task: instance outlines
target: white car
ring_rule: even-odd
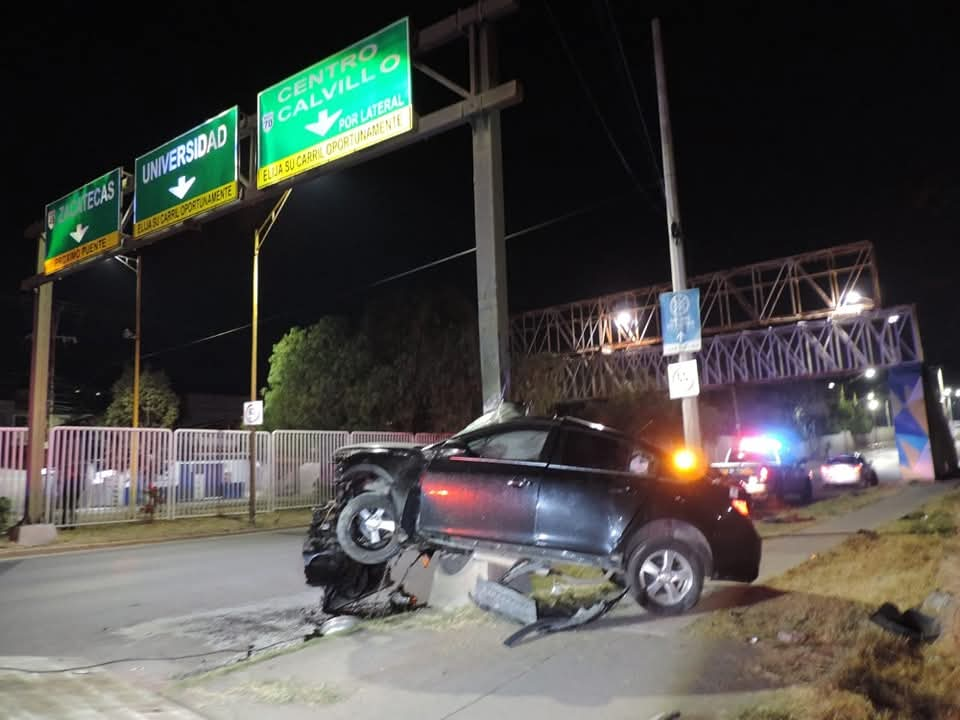
[[[821,465],[820,474],[823,485],[828,486],[866,487],[879,485],[878,475],[868,460],[859,453],[852,453],[830,457]]]

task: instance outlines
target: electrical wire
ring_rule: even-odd
[[[244,660],[251,658],[253,654],[263,652],[284,645],[303,640],[303,635],[298,635],[297,637],[272,643],[259,648],[249,647],[241,649],[224,649],[198,653],[175,656],[157,657],[141,657],[119,658],[81,666],[53,669],[32,669],[13,666],[0,666],[0,672],[17,672],[35,674],[56,674],[95,669],[117,664],[139,662],[170,662],[207,657],[220,654],[245,654]]]
[[[634,105],[639,116],[641,126],[651,162],[655,175],[659,179],[658,186],[663,193],[662,170],[658,162],[658,157],[654,150],[651,137],[632,72],[628,63],[616,20],[608,0],[602,0],[606,11],[607,19],[619,53],[622,67],[626,75],[627,83],[630,89]]]
[[[549,0],[544,0],[544,5],[554,30],[581,86],[622,165],[636,187],[640,189],[645,198],[654,210],[659,214],[663,215],[663,208],[656,204],[646,191],[616,140],[589,86],[577,60],[568,44],[560,26],[559,22],[550,5]]]
[[[603,206],[619,200],[631,194],[642,186],[637,186],[627,192],[606,198],[505,235],[505,240],[514,239],[543,229],[550,226],[593,211]],[[379,286],[466,256],[476,252],[475,247],[464,250],[373,282],[361,288],[367,289]],[[148,359],[163,354],[187,348],[249,329],[251,325],[250,322],[180,344],[143,354],[141,359]],[[261,326],[285,317],[291,313],[288,311],[271,315],[260,320]]]

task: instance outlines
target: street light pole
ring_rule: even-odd
[[[252,277],[252,301],[250,387],[250,401],[256,401],[258,396],[257,381],[259,296],[259,256],[264,242],[275,224],[293,189],[288,188],[281,196],[262,225],[254,230]],[[249,441],[250,474],[249,483],[249,499],[248,516],[250,525],[255,525],[256,506],[257,426],[251,426]]]
[[[135,297],[134,367],[132,402],[132,426],[135,431],[139,427],[141,363],[142,293],[142,255],[132,259],[127,256],[119,255],[115,257],[122,265],[136,274]],[[135,432],[131,436],[130,455],[130,475],[128,505],[135,510],[137,503],[139,444],[139,433]]]
[[[656,74],[664,181],[672,287],[674,292],[687,289],[687,278],[683,245],[683,238],[676,184],[676,171],[673,150],[673,143],[669,112],[666,74],[659,17],[652,20],[652,35]],[[696,397],[682,398],[682,414],[685,445],[697,449],[702,446],[698,402]],[[681,353],[677,359],[681,361],[693,359],[692,353]]]

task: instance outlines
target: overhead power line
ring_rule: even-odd
[[[635,190],[612,196],[505,235],[505,240],[514,239],[543,229],[553,225],[590,212],[632,194]],[[444,257],[386,277],[368,284],[361,289],[373,288],[475,253],[476,248],[469,248]],[[146,359],[170,352],[184,349],[250,329],[252,322],[243,324],[180,344],[143,354],[141,358]],[[290,312],[281,312],[259,320],[261,325],[289,316]]]
[[[628,62],[615,17],[613,13],[608,0],[602,0],[606,13],[608,23],[620,56],[622,68],[625,73],[635,108],[639,117],[642,130],[652,167],[658,180],[658,186],[662,191],[663,187],[662,180],[662,170],[658,160],[658,156],[654,149],[652,139],[630,66]]]
[[[580,66],[568,43],[557,18],[548,0],[544,0],[545,9],[563,50],[573,69],[581,88],[589,101],[609,141],[626,172],[640,190],[650,205],[659,215],[663,215],[663,208],[654,202],[641,183],[613,134],[595,97],[588,84]]]

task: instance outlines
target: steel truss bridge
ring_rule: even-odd
[[[855,243],[690,278],[690,287],[700,287],[704,345],[699,353],[701,386],[709,388],[737,383],[757,383],[842,375],[924,359],[915,310],[912,306],[882,308],[875,254],[871,243]],[[511,347],[516,355],[559,354],[564,367],[564,398],[577,399],[602,398],[621,388],[666,389],[666,363],[660,343],[659,293],[670,290],[668,283],[515,315],[511,322]]]

